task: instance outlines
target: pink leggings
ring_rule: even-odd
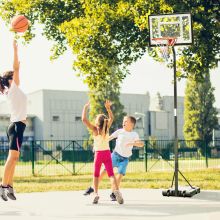
[[[104,164],[106,170],[109,177],[114,176],[113,168],[112,163],[111,154],[110,150],[105,150],[103,151],[97,151],[95,152],[94,163],[94,177],[99,177],[100,175],[100,171],[102,163]]]

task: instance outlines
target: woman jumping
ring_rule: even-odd
[[[6,95],[9,104],[10,110],[10,123],[7,130],[7,135],[9,142],[9,151],[7,160],[4,167],[4,171],[1,185],[0,186],[0,196],[5,202],[9,198],[13,200],[17,200],[16,199],[14,192],[13,184],[13,180],[15,168],[20,155],[20,151],[23,139],[23,134],[26,126],[27,108],[27,98],[26,96],[19,87],[20,82],[19,75],[18,47],[16,42],[14,39],[13,44],[14,56],[13,71],[8,71],[3,74],[0,78],[0,93]]]

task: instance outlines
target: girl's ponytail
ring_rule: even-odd
[[[0,76],[0,84],[1,90],[6,90],[4,89],[9,88],[9,80],[12,80],[13,78],[13,76],[14,72],[12,71],[8,71],[4,73],[3,72],[3,76]]]
[[[4,87],[3,78],[0,76],[0,93],[2,93],[3,95]]]
[[[105,136],[108,130],[108,119],[104,119],[104,121],[102,131],[102,135]]]
[[[0,76],[0,92],[3,94],[5,90],[9,85],[8,84],[8,80],[3,77]]]
[[[97,125],[99,129],[98,130],[98,134],[103,135],[101,136],[105,136],[108,131],[109,127],[108,128],[109,121],[106,115],[102,114],[99,114],[97,117]]]

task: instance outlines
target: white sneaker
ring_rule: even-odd
[[[119,190],[115,190],[114,193],[114,194],[116,197],[116,199],[119,204],[123,204],[124,202],[124,200],[120,191]]]
[[[16,200],[15,193],[15,192],[14,188],[9,185],[8,184],[7,194],[8,198],[10,198],[12,200]]]
[[[0,196],[4,201],[8,201],[7,194],[7,192],[8,188],[6,188],[1,185],[0,188]]]
[[[100,198],[98,194],[95,193],[93,199],[93,204],[98,204],[99,198]]]

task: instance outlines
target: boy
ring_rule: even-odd
[[[116,175],[116,179],[119,187],[123,176],[125,176],[127,167],[129,160],[129,158],[132,154],[132,150],[133,146],[139,147],[143,147],[144,143],[139,139],[139,135],[134,131],[133,130],[135,126],[136,122],[135,118],[131,116],[125,116],[123,120],[123,128],[117,130],[109,137],[109,141],[116,138],[116,145],[114,150],[111,155],[112,159],[113,167],[117,167],[118,169],[118,174]],[[94,191],[93,187],[89,187],[85,192],[84,195],[88,195],[94,192]],[[102,179],[106,172],[104,169],[100,174],[99,181]],[[113,202],[116,200],[114,193],[112,192],[110,196]]]

